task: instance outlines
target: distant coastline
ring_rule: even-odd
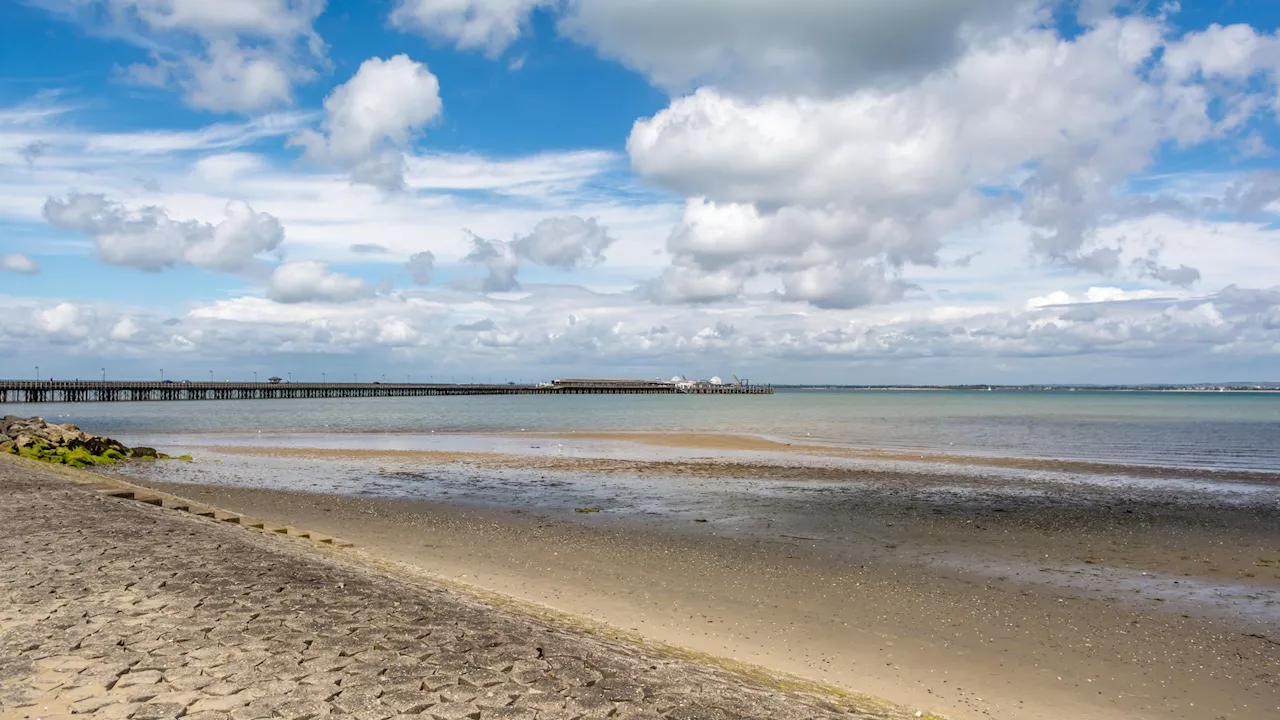
[[[1205,393],[1231,392],[1238,393],[1280,393],[1280,383],[1269,382],[1265,383],[1234,383],[1218,385],[1208,384],[1166,385],[1048,385],[1040,384],[1018,385],[853,385],[831,384],[806,384],[802,385],[774,384],[774,388],[780,390],[855,390],[878,391],[973,391],[1028,392],[1160,392]]]

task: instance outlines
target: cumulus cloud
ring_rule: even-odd
[[[217,224],[195,221],[178,221],[171,218],[163,208],[149,207],[131,210],[101,194],[73,193],[64,198],[49,198],[42,209],[45,219],[59,228],[84,233],[93,237],[99,257],[105,262],[155,272],[184,262],[203,268],[220,272],[243,272],[249,269],[258,255],[278,249],[284,237],[283,226],[273,215],[255,212],[247,203],[235,201],[227,203],[224,210],[225,218]]]
[[[37,311],[34,316],[35,325],[43,334],[44,338],[55,344],[68,344],[80,342],[86,339],[92,331],[91,325],[96,317],[92,308],[67,302],[63,302]]]
[[[1190,32],[1167,48],[1162,57],[1162,65],[1176,81],[1184,81],[1196,77],[1243,81],[1260,72],[1274,73],[1280,70],[1280,32],[1264,33],[1244,24],[1225,26],[1214,23],[1203,30]]]
[[[189,63],[190,77],[185,81],[188,103],[195,108],[216,111],[248,112],[269,106],[288,103],[291,98],[291,78],[288,70],[278,58],[258,50],[246,49],[229,42],[218,41],[209,45],[206,59]]]
[[[672,101],[668,108],[636,123],[626,145],[635,170],[648,181],[690,197],[683,222],[667,241],[674,265],[658,282],[655,297],[703,299],[734,291],[740,279],[772,274],[786,288],[785,296],[823,307],[900,299],[907,287],[887,278],[910,265],[936,266],[946,236],[1016,212],[1027,228],[1032,256],[1040,261],[1103,275],[1131,274],[1180,285],[1196,281],[1197,269],[1164,267],[1156,256],[1141,264],[1124,266],[1122,247],[1101,242],[1098,227],[1131,211],[1121,191],[1132,177],[1150,167],[1163,144],[1195,145],[1233,131],[1238,122],[1230,108],[1214,103],[1212,91],[1193,80],[1206,74],[1242,76],[1266,66],[1258,50],[1239,62],[1218,58],[1231,43],[1190,53],[1195,60],[1163,60],[1180,69],[1151,73],[1152,64],[1197,39],[1168,40],[1169,30],[1158,16],[1096,16],[1078,36],[1068,38],[1036,21],[1000,32],[960,33],[954,49],[917,80],[888,86],[827,84],[824,92],[755,96],[707,86]],[[812,41],[805,49],[833,63],[848,61],[839,50]],[[834,4],[814,3],[809,9],[837,25],[842,19]],[[839,3],[849,13],[868,12],[869,3]],[[954,3],[959,13],[982,10],[975,4]],[[714,48],[714,36],[699,47]]]
[[[111,339],[119,341],[129,341],[138,337],[141,333],[141,329],[138,323],[134,318],[125,316],[120,319],[112,325],[108,334]]]
[[[838,262],[828,265],[818,265],[782,275],[785,290],[784,297],[789,300],[807,301],[819,308],[851,308],[900,300],[912,286],[898,278],[889,277],[883,265]]]
[[[740,267],[732,268],[724,268],[708,271],[674,264],[654,280],[645,289],[645,294],[657,303],[707,303],[734,298],[742,293],[747,272]]]
[[[597,218],[584,219],[576,216],[543,219],[536,225],[531,233],[514,239],[511,246],[518,256],[539,264],[568,270],[573,268],[591,265],[604,261],[603,252],[615,241],[606,228],[600,225]]]
[[[285,304],[314,302],[325,303],[346,303],[374,296],[374,288],[362,279],[332,271],[327,263],[314,261],[287,262],[276,268],[270,278],[267,294],[273,300]]]
[[[519,261],[510,244],[499,240],[488,240],[470,233],[471,249],[464,259],[465,262],[477,265],[486,269],[486,274],[477,283],[465,278],[459,278],[459,286],[476,289],[484,293],[513,291],[520,287],[516,277],[519,267]]]
[[[32,275],[40,272],[40,268],[37,262],[30,257],[24,254],[4,254],[0,256],[0,269],[14,273]]]
[[[765,93],[775,91],[810,93],[855,87],[888,78],[899,78],[938,67],[963,52],[966,35],[1009,22],[1019,8],[1028,5],[1024,0],[903,0],[896,2],[833,0],[794,0],[787,2],[728,0],[653,0],[641,3],[610,0],[573,0],[560,23],[561,32],[596,49],[602,56],[617,60],[650,78],[655,84],[679,92],[700,84],[715,85],[739,92]]]
[[[226,0],[212,3],[205,0],[42,0],[38,5],[85,26],[90,31],[123,38],[149,51],[151,62],[134,64],[123,69],[125,79],[157,87],[175,85],[183,90],[186,102],[193,107],[216,112],[247,112],[292,101],[292,84],[315,77],[315,66],[324,61],[324,44],[312,25],[325,7],[325,0]]]
[[[435,40],[451,43],[458,49],[479,50],[491,57],[497,57],[520,35],[529,15],[535,7],[553,5],[556,0],[398,0],[390,16],[391,24],[403,30],[420,33]]]
[[[414,283],[421,286],[430,285],[433,276],[435,265],[435,255],[429,251],[422,251],[411,256],[406,264],[406,268],[410,274]]]
[[[591,266],[604,260],[603,252],[615,241],[596,218],[583,219],[577,216],[549,218],[539,221],[530,234],[517,235],[510,241],[482,238],[469,231],[470,249],[462,261],[485,269],[485,275],[478,279],[463,277],[454,282],[457,287],[487,292],[508,292],[521,288],[516,276],[522,261],[567,270]],[[433,255],[428,260],[428,278],[434,263]],[[414,264],[411,258],[410,269],[412,273]]]
[[[391,190],[403,189],[405,166],[404,150],[416,134],[442,111],[438,80],[424,64],[417,63],[402,53],[386,60],[374,57],[364,61],[351,79],[334,89],[325,100],[323,131],[305,130],[294,136],[290,143],[304,147],[307,156],[316,161],[335,164],[349,171],[353,181]]]

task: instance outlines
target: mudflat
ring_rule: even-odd
[[[349,538],[367,551],[435,574],[600,621],[659,641],[785,671],[959,718],[1255,718],[1280,713],[1280,624],[1280,515],[1267,477],[1225,490],[1157,472],[1128,476],[1141,482],[1095,482],[1004,467],[999,474],[960,473],[893,466],[820,468],[783,462],[718,461],[286,448],[217,448],[224,463],[195,464],[145,482],[180,495]],[[359,497],[362,479],[325,492],[299,492],[326,462],[341,463],[340,474],[403,480],[380,497]],[[238,474],[269,458],[273,477],[305,457],[309,464],[266,490]],[[690,441],[721,450],[724,442],[714,438]]]

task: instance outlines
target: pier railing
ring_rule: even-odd
[[[0,381],[0,403],[41,402],[181,401],[188,400],[277,399],[487,395],[673,394],[758,395],[773,395],[772,385],[678,385],[665,383],[612,383],[596,385],[449,384],[379,383],[208,382],[150,381]]]

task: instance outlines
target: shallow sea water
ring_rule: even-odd
[[[897,391],[781,391],[772,396],[523,396],[449,397],[9,405],[2,412],[39,415],[131,442],[143,439],[163,445],[168,437],[188,444],[193,436],[262,435],[261,442],[310,447],[324,436],[359,435],[356,445],[384,449],[421,448],[424,436],[530,432],[636,431],[738,433],[872,449],[1060,459],[1210,469],[1280,471],[1280,394],[1240,393]]]

